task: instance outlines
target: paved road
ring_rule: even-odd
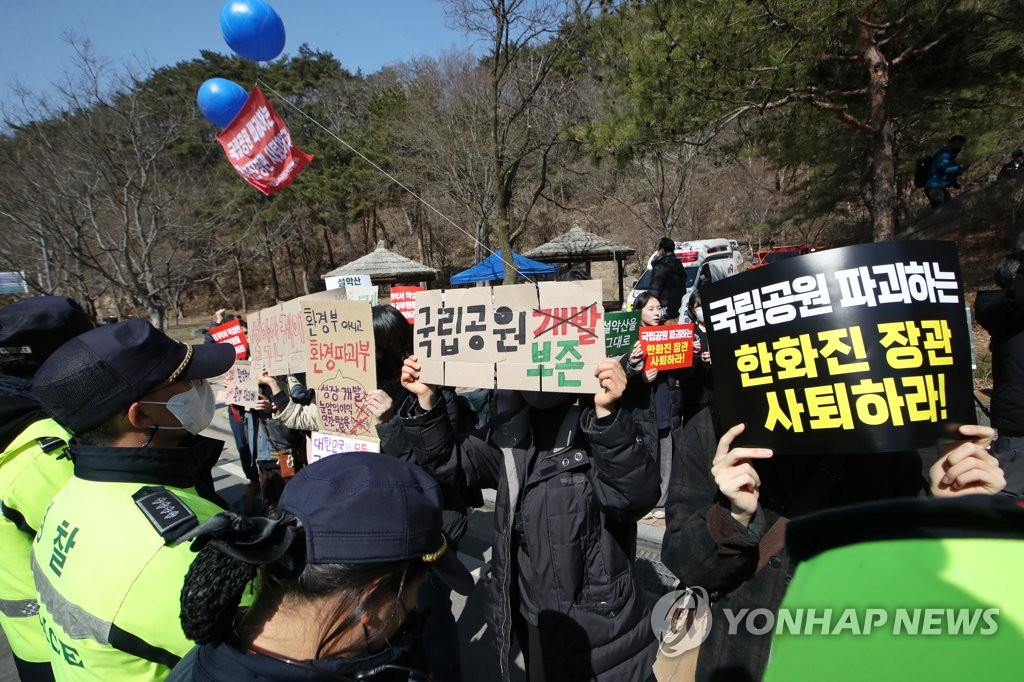
[[[485,590],[483,584],[478,584],[468,598],[452,593],[453,612],[457,620],[462,648],[462,666],[465,680],[499,680],[496,658],[492,651],[482,640],[485,628],[484,611]],[[214,479],[218,492],[230,503],[240,499],[246,487],[246,483],[226,420],[226,409],[219,407],[214,422],[204,435],[226,441],[224,451],[214,472]],[[460,557],[478,578],[489,560],[493,523],[493,507],[487,502],[483,508],[471,511],[468,532],[460,547]],[[640,539],[638,543],[639,568],[652,603],[665,589],[671,577],[657,559],[660,554],[660,529],[650,524],[640,524]],[[0,682],[18,682],[6,640],[0,631]],[[522,665],[522,658],[519,654],[514,662],[512,682],[523,682],[525,678]]]

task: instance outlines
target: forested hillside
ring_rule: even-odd
[[[372,250],[377,242],[449,274],[478,260],[487,249],[528,250],[576,225],[649,254],[658,238],[732,237],[751,248],[770,241],[840,244],[900,237],[931,212],[910,182],[915,159],[935,151],[952,133],[966,134],[964,191],[985,186],[1014,147],[1024,146],[1024,3],[1014,0],[701,2],[665,1],[448,0],[450,19],[486,47],[482,58],[455,52],[398,64],[370,74],[352,73],[331,54],[305,45],[265,66],[210,51],[198,59],[141,73],[107,62],[83,41],[64,88],[27,94],[19,111],[5,111],[6,129],[0,144],[0,270],[24,270],[36,292],[70,294],[99,315],[147,315],[158,324],[222,307],[246,310],[322,288],[321,274]],[[260,87],[288,124],[293,141],[316,158],[289,188],[267,199],[237,177],[196,105],[196,88],[211,76]],[[1012,222],[1016,209],[1009,201],[970,208],[985,213],[993,254],[1003,249],[1001,226]]]

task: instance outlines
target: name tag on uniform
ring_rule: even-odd
[[[175,541],[198,524],[198,520],[193,511],[173,493],[162,486],[141,487],[132,497],[136,504],[159,534],[168,544]]]

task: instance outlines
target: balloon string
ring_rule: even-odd
[[[473,235],[452,220],[406,185],[375,163],[327,127],[290,101],[268,84],[257,77],[257,82],[279,98],[283,102],[351,151],[383,175],[392,181],[441,218],[467,236],[489,253],[496,256],[497,254]],[[536,284],[533,280],[515,266],[514,257],[508,256],[514,270],[526,281]]]

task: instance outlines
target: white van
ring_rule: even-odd
[[[700,273],[704,265],[708,263],[711,281],[716,281],[740,272],[744,259],[736,241],[722,238],[715,238],[683,242],[675,242],[675,255],[683,265],[686,274],[685,291],[680,307],[681,312],[685,310],[687,300],[697,285]],[[654,255],[648,261],[647,270],[634,284],[632,289],[623,304],[622,310],[631,310],[633,302],[639,294],[647,291],[652,277],[651,260]]]

